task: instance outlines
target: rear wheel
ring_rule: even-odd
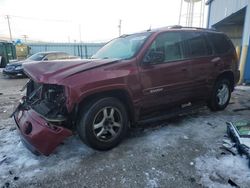
[[[220,79],[216,82],[216,83],[213,90],[212,95],[209,101],[208,106],[209,106],[211,110],[215,111],[224,110],[227,106],[230,100],[231,95],[231,91],[230,82],[228,79],[224,78]]]
[[[95,149],[102,150],[107,150],[112,148],[119,144],[126,134],[128,127],[128,119],[127,112],[124,106],[117,98],[108,98],[100,99],[89,103],[80,113],[80,118],[77,125],[77,130],[80,137],[86,144]]]

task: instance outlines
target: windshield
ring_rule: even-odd
[[[33,55],[28,58],[27,59],[27,60],[36,61],[40,61],[47,55],[43,53],[37,53]]]
[[[144,42],[148,37],[150,34],[148,31],[147,33],[143,33],[135,34],[130,35],[122,36],[111,41],[99,50],[96,54],[92,56],[92,58],[103,59],[115,58],[122,59],[128,59],[133,57],[139,50]]]

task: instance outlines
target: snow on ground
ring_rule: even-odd
[[[211,188],[226,187],[224,188],[229,187],[228,180],[232,180],[234,182],[240,187],[246,187],[246,185],[250,185],[250,170],[248,166],[248,160],[243,156],[235,155],[237,156],[229,155],[223,156],[223,155],[219,157],[218,158],[214,156],[203,156],[196,159],[195,168],[196,166],[197,171],[201,177],[200,181],[201,181],[202,185],[206,185]]]
[[[84,159],[98,152],[91,149],[82,143],[80,139],[75,135],[66,139],[62,145],[58,146],[56,150],[48,157],[44,156],[36,156],[29,151],[23,144],[20,139],[19,133],[15,126],[15,123],[13,119],[7,118],[9,119],[0,120],[0,125],[6,125],[0,128],[0,164],[1,168],[0,173],[0,186],[3,186],[6,182],[13,186],[15,185],[16,180],[22,181],[24,180],[29,181],[36,177],[38,177],[43,174],[50,174],[61,173],[77,166]],[[164,144],[166,138],[172,135],[176,138],[168,142],[167,146],[173,146],[176,144],[179,137],[186,139],[188,137],[181,133],[177,136],[171,134],[175,133],[167,131],[167,127],[158,130],[159,126],[158,126],[157,130],[152,132],[145,130],[146,137],[142,138],[140,142],[134,144],[134,146],[139,147],[146,142],[149,148],[161,149],[160,145]],[[158,178],[163,176],[169,177],[166,173],[152,167],[144,172],[148,188],[158,187]],[[104,169],[113,168],[113,164],[110,166],[101,166],[95,170],[102,172]],[[123,166],[123,171],[126,171],[126,166]],[[133,153],[130,153],[131,157],[133,157]],[[124,182],[127,182],[126,178],[124,178]],[[112,156],[111,152],[108,156]]]
[[[236,89],[246,91],[250,91],[250,87],[248,86],[240,85],[236,87]]]
[[[62,171],[74,163],[75,165],[83,158],[93,154],[93,150],[84,145],[78,138],[74,136],[69,138],[61,145],[57,148],[53,154],[48,157],[44,156],[36,156],[29,151],[23,144],[20,139],[18,131],[15,127],[14,128],[15,124],[14,120],[9,118],[10,119],[0,120],[0,125],[4,125],[7,127],[0,127],[0,164],[1,168],[0,173],[0,187],[6,182],[14,184],[16,177],[18,178],[22,177],[22,179],[31,179],[37,175],[45,173],[58,171]]]

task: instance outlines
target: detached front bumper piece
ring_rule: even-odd
[[[20,131],[24,145],[35,154],[42,154],[47,156],[52,153],[57,146],[67,137],[71,136],[73,132],[68,129],[48,123],[48,122],[32,109],[26,110],[24,110],[20,108],[15,112],[14,117],[16,124]]]

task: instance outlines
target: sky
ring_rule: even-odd
[[[113,38],[118,37],[119,33],[118,24],[121,19],[121,34],[127,34],[137,32],[153,28],[161,27],[178,24],[181,0],[0,0],[0,36],[9,36],[9,33],[6,15],[9,15],[10,19],[10,24],[13,38],[25,39],[23,35],[27,35],[28,40],[32,40],[52,42],[77,42],[81,41],[86,42],[96,42],[107,41]]]

